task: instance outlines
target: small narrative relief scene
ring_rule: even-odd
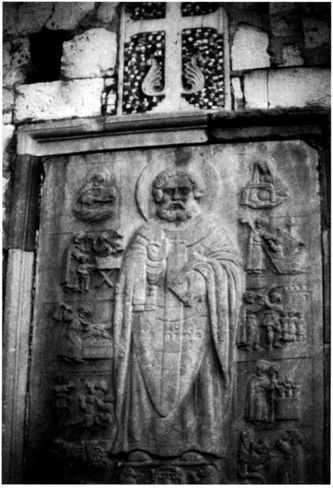
[[[320,439],[321,405],[315,397],[314,369],[321,329],[321,278],[319,209],[316,152],[302,141],[292,141],[120,151],[57,157],[44,162],[45,178],[41,207],[40,256],[38,261],[32,349],[31,419],[29,439],[29,463],[32,479],[38,473],[42,482],[116,484],[292,484],[316,482],[316,460],[322,448]]]

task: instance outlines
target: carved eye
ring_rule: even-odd
[[[97,186],[103,183],[104,182],[104,178],[100,175],[97,175],[93,177],[93,183],[96,187]]]
[[[172,196],[174,194],[175,190],[172,188],[166,188],[162,191],[166,194]]]
[[[190,188],[186,187],[181,187],[180,189],[179,187],[179,192],[183,195],[188,195],[190,192]]]

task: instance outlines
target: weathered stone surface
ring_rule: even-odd
[[[78,80],[66,82],[59,81],[48,83],[41,83],[30,85],[23,85],[18,88],[15,110],[15,119],[17,122],[25,120],[43,120],[60,119],[68,117],[97,116],[101,114],[101,97],[103,89],[103,79],[89,79],[87,80]]]
[[[318,47],[323,44],[330,42],[330,28],[327,22],[318,19],[312,18],[306,18],[302,19],[304,34],[305,49],[313,49]]]
[[[66,79],[85,78],[94,78],[103,77],[109,69],[115,69],[117,50],[117,37],[116,33],[108,31],[102,28],[97,29],[91,29],[69,41],[63,43],[63,55],[61,61],[61,71],[62,77]]]
[[[270,108],[279,107],[300,107],[310,105],[315,105],[330,106],[331,90],[330,69],[298,68],[280,71],[278,70],[270,71],[268,75],[268,102]]]
[[[9,42],[4,42],[3,59],[3,86],[11,86],[24,83],[27,75],[31,69],[30,47],[29,36],[21,36],[16,38]]]
[[[301,52],[298,45],[296,44],[292,44],[290,45],[283,45],[282,50],[283,66],[299,66],[304,65],[304,60],[301,54]]]
[[[244,70],[270,67],[270,59],[267,51],[269,39],[267,33],[248,25],[241,25],[237,30],[233,42],[231,56],[233,70]]]
[[[117,9],[119,5],[119,2],[100,2],[99,7],[98,7],[96,16],[98,20],[106,24],[110,24],[114,21],[115,21],[117,13]]]
[[[26,403],[26,392],[28,377],[29,349],[30,326],[32,305],[32,286],[34,277],[33,266],[35,257],[33,252],[29,253],[18,249],[9,250],[7,274],[7,285],[5,307],[3,337],[7,345],[6,353],[3,362],[5,374],[3,388],[4,399],[3,424],[4,428],[3,437],[3,482],[18,484],[22,483],[22,463],[24,448],[24,442]]]
[[[240,78],[236,77],[233,77],[231,81],[232,82],[233,98],[233,107],[236,111],[237,110],[244,108],[244,97],[242,89],[241,82]]]
[[[245,75],[244,78],[244,86],[245,108],[262,108],[264,109],[268,107],[268,98],[267,87],[268,71],[255,71]]]
[[[54,10],[54,2],[20,2],[18,5],[18,9],[17,13],[18,17],[17,26],[17,30],[19,34],[30,34],[38,32],[43,28],[50,17]]]
[[[2,99],[3,119],[3,123],[6,124],[11,124],[13,119],[14,101],[14,93],[13,89],[9,88],[3,88],[2,95]]]
[[[4,35],[9,34],[13,34],[17,35],[17,19],[18,3],[16,2],[5,2],[3,5],[3,31]]]
[[[269,11],[271,15],[280,14],[284,14],[288,13],[292,10],[295,10],[296,6],[295,3],[291,2],[271,2],[269,5]]]
[[[68,30],[73,29],[78,25],[85,15],[94,9],[94,2],[55,2],[54,11],[52,15],[48,21],[46,27],[53,30],[60,29]]]
[[[11,160],[13,156],[13,136],[15,132],[15,126],[13,125],[7,124],[2,127],[2,138],[3,160],[2,162],[3,166],[3,171],[5,172],[9,172]]]

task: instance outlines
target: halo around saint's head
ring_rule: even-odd
[[[173,156],[174,161],[166,161],[161,158],[153,161],[144,168],[138,179],[136,187],[136,200],[142,216],[147,220],[155,216],[155,205],[152,193],[152,182],[157,175],[167,169],[173,171],[180,169],[185,170],[190,169],[200,175],[204,183],[204,193],[200,200],[200,206],[204,213],[210,213],[217,209],[220,186],[220,177],[216,168],[210,163],[201,159],[191,158],[188,151],[186,153],[182,147],[182,153],[176,152]]]

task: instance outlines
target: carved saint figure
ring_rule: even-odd
[[[275,207],[283,202],[289,195],[289,191],[286,185],[279,176],[275,167],[275,161],[271,158],[266,158],[264,159],[260,159],[254,163],[252,178],[243,189],[241,193],[241,205],[247,206],[253,208],[270,208]]]
[[[232,394],[234,364],[233,359],[238,309],[241,295],[241,265],[236,248],[231,242],[225,230],[217,226],[213,219],[202,214],[199,203],[204,193],[204,186],[200,175],[189,169],[167,170],[157,175],[153,182],[152,188],[156,209],[156,217],[150,220],[136,232],[127,250],[116,287],[114,322],[117,437],[113,452],[131,452],[129,459],[146,460],[149,455],[182,455],[194,460],[203,459],[197,452],[224,456],[227,444],[228,411]]]
[[[294,430],[287,430],[283,435],[283,436],[276,441],[276,446],[283,455],[284,461],[277,471],[278,483],[291,485],[296,484],[301,484],[303,479],[303,454],[301,445],[303,441],[299,433]]]
[[[255,375],[250,381],[248,387],[247,394],[245,418],[252,421],[259,421],[267,422],[271,421],[271,404],[270,406],[271,381],[268,375],[270,371],[270,363],[264,360],[258,360],[255,365]]]
[[[116,188],[109,180],[106,176],[100,173],[93,174],[88,182],[81,188],[75,205],[72,211],[76,218],[83,221],[93,222],[106,220],[112,216],[113,205],[116,200],[117,196]]]
[[[250,350],[252,346],[254,350],[260,349],[260,343],[259,324],[257,316],[257,313],[261,311],[264,303],[261,295],[256,295],[252,290],[246,291],[243,295],[244,309],[241,326],[240,334],[241,336],[239,340],[238,345],[245,345],[245,350]]]
[[[81,332],[85,329],[78,316],[70,306],[62,302],[58,308],[54,316],[54,319],[60,322],[64,325],[63,338],[57,355],[68,362],[74,361],[79,362],[83,362],[82,355],[82,341]]]
[[[272,458],[267,443],[261,438],[257,443],[255,440],[255,435],[253,431],[249,429],[244,429],[240,435],[239,460],[239,469],[238,473],[242,479],[250,480],[245,483],[250,484],[252,479],[254,484],[256,483],[265,484],[266,480],[262,473],[264,465]]]
[[[295,313],[296,333],[296,341],[299,342],[304,342],[305,340],[305,335],[306,331],[304,322],[303,313],[301,312],[297,312]]]
[[[281,339],[281,327],[280,316],[283,309],[281,304],[282,300],[282,297],[280,293],[274,290],[272,290],[269,295],[269,299],[267,296],[264,300],[266,310],[263,318],[262,327],[266,328],[267,334],[268,348],[270,349],[273,347],[277,348],[281,348],[282,344],[278,341]]]
[[[89,276],[89,266],[87,262],[89,258],[89,253],[87,249],[87,237],[85,233],[81,232],[73,235],[71,244],[67,248],[64,253],[63,260],[62,274],[61,283],[64,287],[65,291],[82,291],[86,289],[89,284],[89,278],[87,278],[87,273]]]

